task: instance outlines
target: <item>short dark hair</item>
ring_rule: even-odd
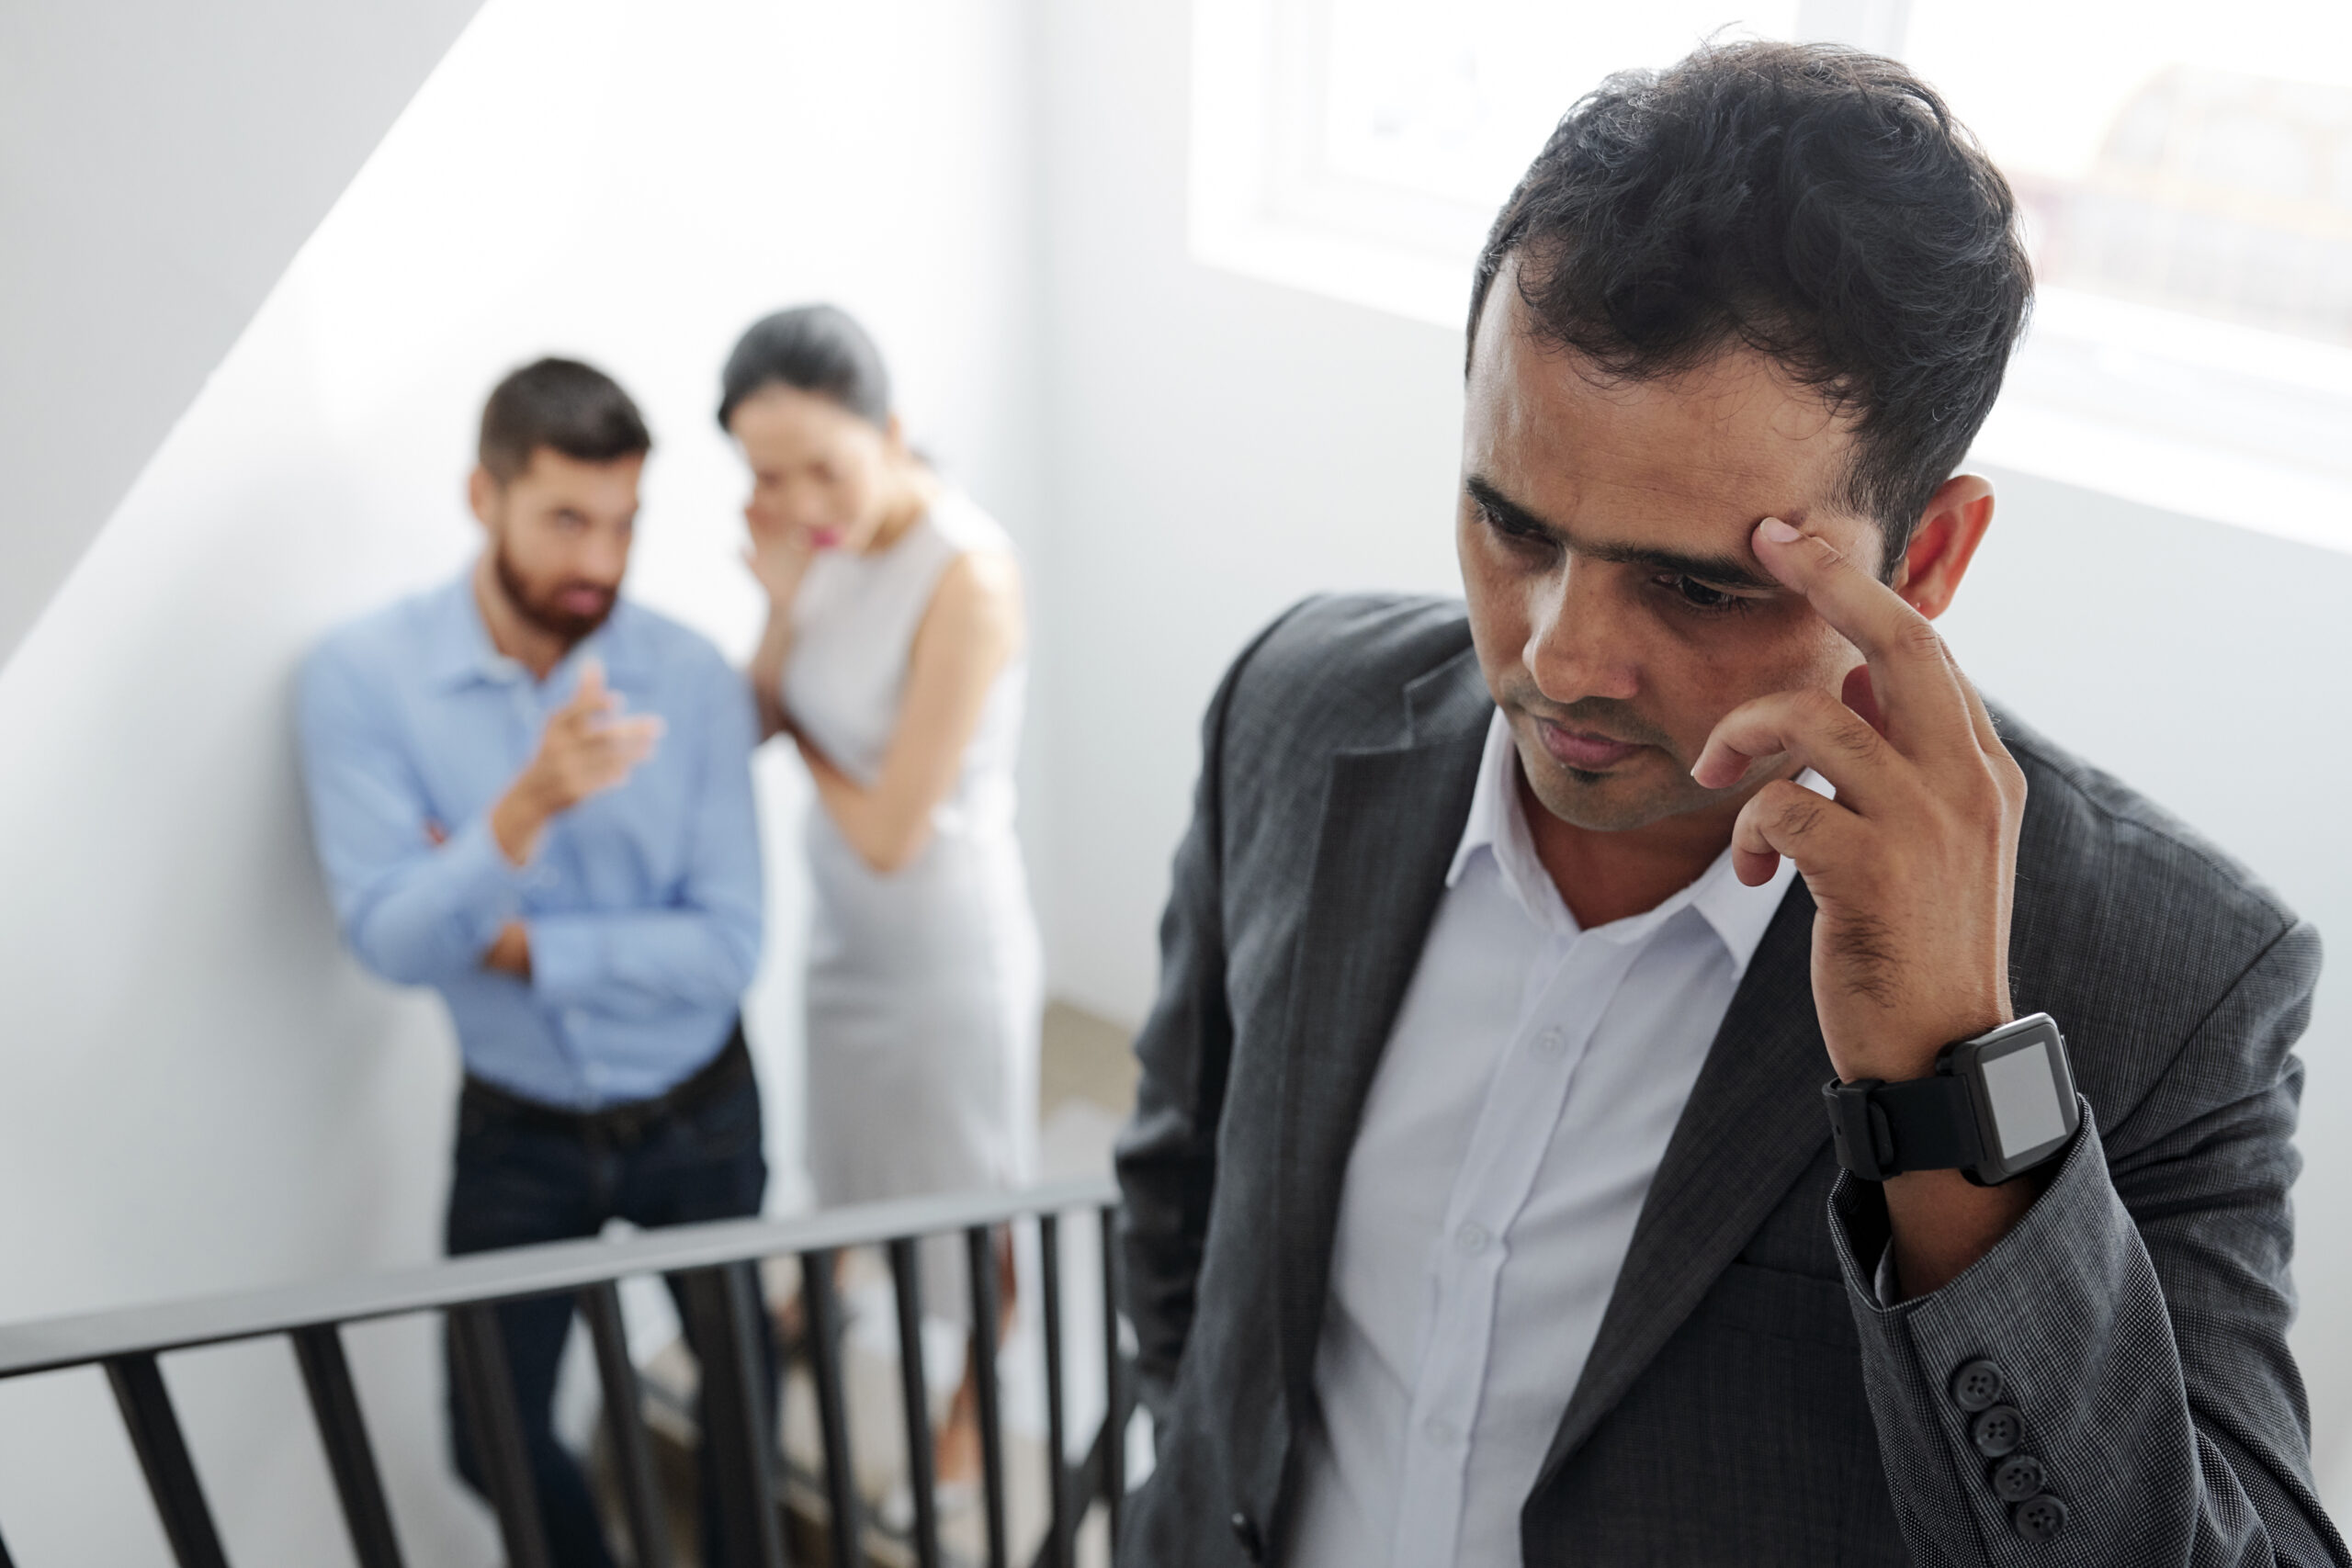
[[[828,398],[876,426],[887,426],[891,413],[891,390],[888,374],[875,341],[850,313],[830,304],[817,303],[779,310],[752,324],[737,342],[724,367],[718,421],[722,429],[729,429],[732,414],[743,400],[769,385],[781,385]]]
[[[653,442],[637,406],[612,378],[577,360],[546,356],[508,374],[491,392],[481,417],[478,454],[481,466],[503,485],[527,469],[534,451],[544,446],[579,461],[603,463],[649,453]]]
[[[1935,491],[1959,466],[1994,402],[2030,305],[2033,284],[2008,184],[1935,92],[1895,62],[1835,45],[1747,42],[1703,47],[1667,71],[1616,74],[1569,110],[1497,218],[1477,264],[1469,317],[1472,343],[1489,288],[1510,255],[1521,257],[1517,285],[1538,338],[1584,355],[1604,377],[1646,379],[1687,371],[1736,344],[1763,353],[1853,421],[1857,447],[1840,502],[1881,524],[1890,570]]]

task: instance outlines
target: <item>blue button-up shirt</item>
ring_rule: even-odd
[[[493,649],[467,577],[368,616],[332,634],[304,663],[298,694],[300,739],[315,835],[345,940],[366,966],[395,983],[433,985],[448,1002],[469,1072],[541,1104],[581,1109],[658,1096],[710,1060],[730,1033],[762,946],[762,864],[749,771],[756,725],[747,684],[704,637],[627,600],[543,682]],[[535,753],[548,717],[573,694],[582,660],[594,657],[630,712],[659,715],[667,726],[655,754],[618,787],[587,799],[549,824],[529,865],[514,867],[495,844],[487,814]],[[483,968],[481,957],[508,920],[527,926],[532,959],[529,981]]]

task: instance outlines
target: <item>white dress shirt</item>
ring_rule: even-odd
[[[1519,765],[1510,728],[1499,712],[1490,728],[1470,811],[1433,923],[1369,1093],[1345,1175],[1315,1372],[1323,1420],[1303,1435],[1301,1483],[1287,1562],[1309,1568],[1519,1564],[1519,1517],[1594,1342],[1651,1180],[1741,976],[1795,873],[1787,861],[1766,886],[1742,886],[1725,852],[1696,881],[1649,912],[1581,931],[1535,854],[1517,789]]]

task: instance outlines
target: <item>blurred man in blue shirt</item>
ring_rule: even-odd
[[[469,495],[486,546],[466,575],[334,631],[309,659],[300,677],[299,722],[314,828],[345,938],[364,964],[392,982],[433,986],[448,1002],[466,1065],[446,1240],[452,1255],[594,1235],[613,1218],[650,1226],[756,1214],[765,1188],[760,1104],[738,1011],[762,945],[761,860],[748,764],[757,734],[747,684],[703,637],[619,597],[650,436],[619,386],[587,365],[547,358],[512,373],[489,398]],[[560,1295],[498,1309],[549,1544],[556,1563],[606,1568],[610,1562],[580,1469],[552,1436],[549,1406],[572,1302]],[[481,1475],[462,1422],[453,1436],[459,1469],[479,1489]]]

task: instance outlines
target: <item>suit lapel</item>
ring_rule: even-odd
[[[1820,1090],[1831,1073],[1810,989],[1810,946],[1814,904],[1801,879],[1792,883],[1745,974],[1658,1168],[1594,1345],[1536,1482],[1543,1486],[1618,1402],[1828,1139]]]
[[[1444,876],[1468,813],[1491,705],[1472,653],[1466,652],[1407,688],[1410,728],[1397,748],[1339,752],[1330,761],[1306,913],[1298,935],[1285,1043],[1274,1237],[1279,1251],[1279,1314],[1286,1390],[1296,1409],[1311,1399],[1313,1357],[1323,1309],[1340,1192],[1363,1102],[1443,889]]]

